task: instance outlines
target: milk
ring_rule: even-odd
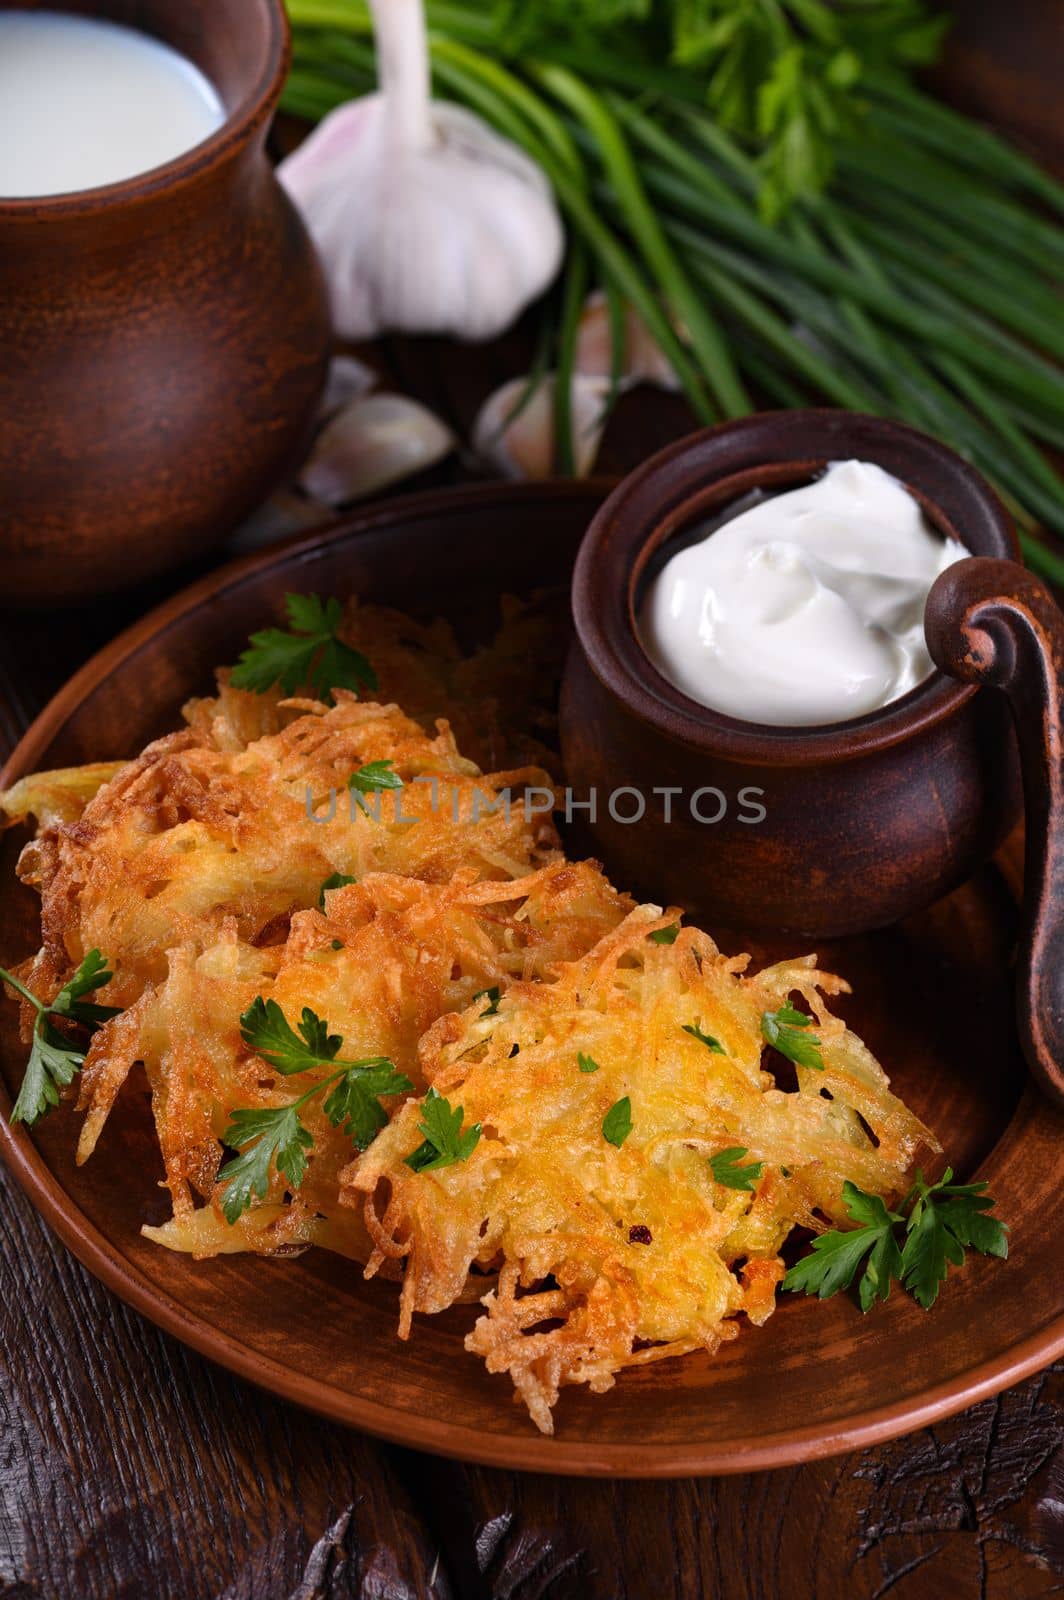
[[[55,12],[0,11],[0,199],[50,195],[94,188],[127,179],[173,160],[211,135],[224,121],[224,109],[214,86],[188,59],[153,38],[122,25]]]

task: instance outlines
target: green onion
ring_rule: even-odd
[[[535,27],[531,48],[498,6],[451,0],[425,0],[436,92],[469,106],[539,163],[553,186],[570,234],[569,260],[560,288],[545,299],[535,371],[556,370],[554,423],[558,469],[572,470],[571,381],[583,297],[593,284],[605,289],[610,325],[613,404],[621,384],[627,306],[631,306],[666,355],[698,421],[743,414],[752,406],[751,391],[773,404],[796,406],[821,401],[903,418],[940,436],[988,475],[1015,514],[1028,561],[1056,582],[1064,581],[1064,561],[1037,530],[1064,537],[1064,482],[1040,447],[1064,448],[1064,326],[1058,289],[1064,276],[1064,187],[995,134],[926,96],[898,74],[867,70],[861,80],[864,120],[839,127],[833,140],[837,171],[823,194],[801,200],[773,227],[758,210],[764,177],[756,143],[741,139],[706,99],[713,63],[670,61],[650,46],[651,33],[624,14],[612,25]],[[294,67],[282,101],[288,110],[314,120],[374,83],[373,31],[366,0],[287,0],[294,31]],[[822,84],[806,76],[812,104]],[[817,43],[809,60],[825,60]]]
[[[554,416],[555,470],[563,476],[575,476],[576,470],[573,431],[572,385],[580,315],[587,289],[588,264],[585,247],[577,242],[570,251],[565,274],[559,341],[559,351],[554,388]]]
[[[598,145],[605,171],[629,228],[666,298],[685,323],[692,347],[701,360],[704,373],[725,416],[739,416],[751,410],[750,401],[738,377],[729,352],[702,297],[697,294],[672,251],[657,216],[648,201],[626,141],[607,104],[564,68],[544,67],[533,69],[540,81],[574,111]]]

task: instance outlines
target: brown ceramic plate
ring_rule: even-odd
[[[894,930],[824,948],[823,959],[855,984],[848,1017],[886,1064],[901,1094],[938,1130],[960,1175],[986,1178],[1013,1233],[1007,1263],[977,1258],[949,1281],[931,1315],[900,1294],[864,1318],[845,1297],[823,1303],[785,1295],[764,1329],[746,1328],[712,1360],[698,1355],[630,1371],[604,1397],[567,1389],[556,1410],[557,1436],[542,1438],[511,1396],[509,1379],[491,1376],[461,1346],[473,1309],[419,1319],[409,1344],[396,1340],[396,1289],[323,1252],[275,1262],[234,1256],[199,1264],[146,1243],[138,1227],[166,1214],[146,1103],[134,1095],[121,1104],[88,1167],[74,1166],[75,1114],[64,1107],[32,1134],[0,1125],[4,1155],[31,1199],[81,1261],[122,1298],[179,1339],[279,1395],[402,1444],[496,1465],[584,1475],[682,1475],[768,1468],[864,1446],[941,1418],[1018,1381],[1064,1353],[1064,1213],[1057,1202],[1064,1123],[1027,1088],[1015,1041],[1008,969],[1015,930],[1015,862],[1008,855],[942,904]],[[486,626],[500,593],[565,582],[598,492],[592,486],[490,487],[394,502],[310,538],[222,570],[153,612],[89,663],[45,710],[11,758],[4,782],[37,768],[130,754],[175,722],[182,699],[209,685],[212,665],[234,659],[248,632],[273,615],[285,590],[357,593],[413,610],[449,615],[467,632]],[[12,876],[20,839],[14,830],[0,840],[0,960],[20,958],[36,945],[36,903]],[[24,1065],[10,1004],[0,1015],[0,1073],[9,1092]]]

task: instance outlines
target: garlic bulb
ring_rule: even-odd
[[[546,375],[527,396],[528,378],[510,379],[485,401],[474,423],[472,439],[476,453],[505,477],[516,479],[545,479],[555,474],[554,409],[555,375]],[[593,468],[605,426],[605,410],[611,387],[607,379],[575,374],[571,386],[571,418],[573,457],[577,476],[586,476]]]
[[[634,308],[626,302],[624,309],[624,346],[620,380],[621,387],[628,388],[643,381],[668,390],[679,391],[681,384],[670,362]],[[582,311],[578,330],[575,365],[578,372],[592,376],[610,377],[612,369],[612,336],[608,304],[605,294],[599,289],[588,296]]]
[[[386,330],[448,334],[475,341],[500,334],[555,277],[564,251],[563,231],[546,176],[524,153],[464,108],[430,100],[430,74],[422,0],[370,0],[376,35],[380,91],[337,109],[279,169],[279,174],[304,217],[325,266],[338,334],[364,340]]]
[[[383,392],[358,397],[340,410],[324,427],[299,478],[299,485],[308,495],[334,508],[368,495],[427,468],[451,453],[455,445],[454,436],[444,423],[423,405],[409,397]]]

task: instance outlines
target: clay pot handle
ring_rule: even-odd
[[[975,557],[958,562],[937,579],[928,598],[924,621],[928,647],[937,665],[956,679],[1001,689],[1008,696],[1018,738],[1024,785],[1026,824],[1024,915],[1017,974],[1017,1011],[1021,1044],[1030,1069],[1052,1100],[1064,1107],[1064,616],[1044,582],[1015,562]]]

